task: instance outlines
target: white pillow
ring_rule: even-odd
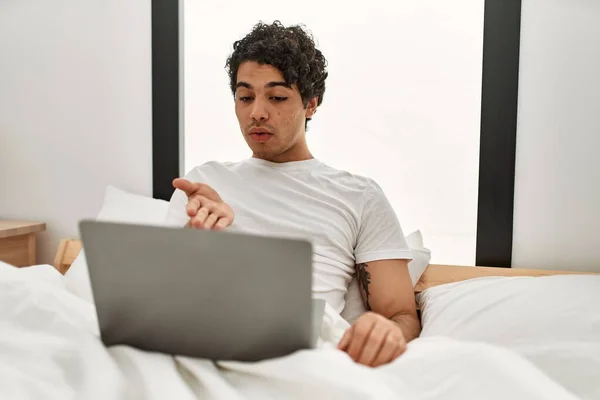
[[[423,329],[420,337],[445,336],[460,340],[477,341],[506,347],[517,352],[531,361],[549,376],[580,397],[600,400],[600,275],[564,275],[541,277],[497,277],[479,278],[435,287],[425,290],[417,299],[421,308]]]
[[[104,202],[96,220],[103,221],[156,225],[163,225],[168,211],[169,202],[167,201],[130,193],[112,186],[107,186],[105,190]]]
[[[96,219],[102,221],[130,223],[152,225],[163,225],[166,218],[169,203],[167,201],[134,194],[124,191],[113,186],[107,186],[102,207]],[[82,250],[70,267],[65,275],[65,282],[67,287],[71,292],[88,301],[93,303],[93,298],[89,274],[84,251]]]
[[[408,264],[411,280],[414,287],[429,264],[431,258],[431,254],[430,250],[424,247],[422,235],[420,231],[415,231],[406,237],[408,245],[412,252],[413,258]],[[345,300],[345,306],[340,315],[351,324],[361,315],[366,311],[361,296],[357,281],[354,276],[349,285]]]

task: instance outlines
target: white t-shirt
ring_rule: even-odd
[[[208,162],[191,170],[184,178],[194,182],[206,183],[216,190],[224,201],[231,206],[235,215],[234,222],[230,229],[244,232],[281,237],[300,237],[310,240],[313,245],[313,297],[323,299],[339,313],[344,308],[346,291],[355,271],[355,264],[386,259],[411,259],[412,255],[395,213],[380,187],[371,179],[334,169],[316,159],[284,163],[274,163],[255,158],[251,158],[240,162],[232,163]],[[181,191],[176,189],[171,199],[166,224],[173,226],[184,226],[189,219],[186,213],[187,196]]]

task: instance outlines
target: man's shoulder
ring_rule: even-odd
[[[195,166],[185,175],[189,178],[198,177],[203,177],[207,175],[212,175],[226,172],[234,170],[238,166],[243,162],[232,162],[210,161],[205,162],[205,163]]]
[[[372,178],[345,170],[336,168],[323,163],[320,171],[323,177],[340,185],[354,188],[362,190],[372,190],[377,187],[377,183]]]

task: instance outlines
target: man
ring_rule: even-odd
[[[234,49],[226,64],[235,103],[235,110],[242,134],[253,155],[250,159],[234,163],[209,162],[193,169],[183,178],[174,180],[175,192],[171,200],[167,223],[199,229],[235,229],[250,233],[311,238],[313,245],[313,297],[324,299],[339,312],[343,309],[348,284],[356,273],[367,312],[356,320],[340,341],[338,348],[348,353],[353,360],[365,365],[378,366],[392,361],[405,351],[407,342],[418,336],[420,329],[407,265],[411,255],[396,215],[381,189],[373,180],[334,169],[314,158],[308,148],[305,133],[308,121],[314,116],[323,100],[327,75],[325,57],[315,46],[312,37],[299,26],[285,27],[277,22],[271,24],[258,23],[247,36],[234,43]]]

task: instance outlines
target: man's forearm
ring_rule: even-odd
[[[405,339],[407,343],[414,339],[418,337],[421,331],[421,326],[420,322],[418,318],[412,315],[403,313],[398,313],[389,318],[391,320],[400,326]]]

